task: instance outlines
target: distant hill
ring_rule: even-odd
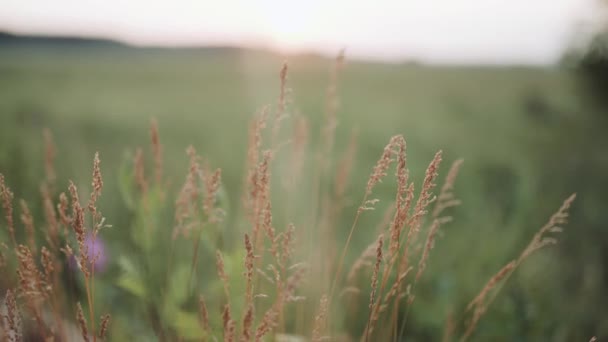
[[[67,47],[71,46],[76,47],[91,47],[95,46],[110,47],[128,47],[127,45],[116,41],[105,39],[58,36],[41,36],[19,35],[4,32],[0,32],[0,47],[11,46],[29,46],[33,45],[40,46],[46,46]]]
[[[61,36],[27,35],[18,35],[0,31],[0,49],[5,48],[28,48],[58,50],[72,49],[77,50],[84,49],[89,50],[93,49],[114,50],[151,52],[173,51],[178,52],[182,51],[193,52],[216,55],[228,55],[242,52],[246,50],[262,52],[270,52],[262,49],[256,49],[217,45],[218,46],[186,46],[182,47],[140,46],[136,46],[110,39]]]

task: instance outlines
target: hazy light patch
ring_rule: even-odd
[[[206,44],[272,47],[285,52],[312,51],[333,54],[342,47],[346,47],[350,55],[355,57],[390,60],[416,60],[441,63],[520,63],[545,64],[555,62],[572,41],[573,32],[580,23],[592,21],[598,11],[595,0],[509,0],[414,0],[363,2],[342,0],[274,1],[269,0],[249,1],[219,1],[187,0],[165,1],[137,0],[124,1],[116,0],[58,0],[52,1],[21,0],[0,3],[0,26],[13,32],[89,36],[119,39],[139,45],[165,45],[172,46]]]

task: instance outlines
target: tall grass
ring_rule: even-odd
[[[222,169],[212,167],[192,146],[186,150],[190,161],[182,187],[177,188],[163,169],[163,152],[158,122],[151,121],[149,157],[141,147],[117,174],[124,205],[132,214],[128,222],[115,222],[104,216],[97,203],[104,190],[101,155],[94,154],[91,189],[88,193],[70,181],[64,193],[53,168],[56,152],[50,131],[44,131],[46,157],[44,161],[45,178],[41,180],[41,203],[43,222],[36,222],[26,200],[20,200],[21,226],[15,222],[15,199],[6,179],[0,173],[0,197],[4,214],[0,266],[3,274],[2,341],[18,341],[36,338],[58,341],[75,340],[75,330],[82,341],[119,340],[125,337],[123,320],[132,314],[143,326],[136,327],[140,338],[161,340],[244,341],[307,339],[314,341],[334,340],[391,341],[403,340],[408,334],[408,318],[415,304],[417,286],[427,271],[438,233],[452,218],[448,212],[461,203],[452,191],[463,161],[454,161],[437,192],[437,184],[443,156],[441,150],[432,157],[421,183],[416,186],[408,168],[405,137],[398,135],[390,138],[361,190],[361,198],[347,236],[341,236],[337,224],[349,204],[345,194],[357,149],[355,132],[342,157],[336,157],[335,131],[339,111],[338,90],[340,69],[345,66],[341,53],[330,73],[325,120],[318,135],[323,143],[316,152],[309,149],[310,125],[305,117],[293,114],[289,107],[288,68],[285,63],[279,72],[279,99],[276,105],[263,108],[250,124],[240,209],[228,209],[221,181]],[[508,279],[534,252],[556,243],[575,197],[571,195],[519,255],[491,277],[461,315],[450,315],[443,340],[468,340]],[[359,232],[362,217],[384,205],[385,217],[378,225],[374,241],[353,261],[352,239]],[[108,252],[101,249],[105,229],[112,227],[107,222],[120,226],[123,249],[114,262],[117,273],[99,276]],[[394,201],[385,205],[375,195],[377,186],[394,180]],[[117,292],[124,305],[116,306],[103,302],[107,291]],[[344,321],[357,315],[365,318],[360,329],[350,330]],[[85,193],[90,197],[85,207],[80,198]]]

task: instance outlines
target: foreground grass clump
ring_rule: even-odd
[[[59,185],[53,168],[54,152],[52,140],[47,133],[46,177],[41,183],[40,211],[45,223],[36,224],[26,201],[20,201],[20,229],[14,209],[16,202],[6,180],[0,175],[0,194],[5,218],[2,239],[2,273],[8,275],[0,284],[5,292],[2,321],[3,338],[9,341],[36,338],[73,341],[76,335],[86,341],[139,339],[248,341],[301,339],[324,340],[401,340],[408,334],[408,315],[414,308],[417,285],[424,276],[435,241],[450,220],[449,210],[461,203],[452,192],[462,161],[453,162],[438,192],[436,185],[442,158],[441,150],[434,155],[419,186],[415,186],[407,165],[405,137],[392,136],[370,174],[347,236],[342,236],[336,226],[349,203],[345,195],[356,151],[356,138],[352,139],[342,157],[334,158],[338,75],[343,62],[340,56],[331,72],[325,121],[319,133],[320,149],[309,152],[309,124],[305,117],[288,115],[287,66],[281,69],[278,105],[264,108],[251,122],[242,194],[238,208],[231,208],[222,187],[222,170],[215,169],[190,146],[187,150],[190,165],[181,187],[174,187],[175,179],[163,172],[163,151],[157,123],[151,123],[150,159],[138,148],[117,173],[123,205],[129,209],[130,217],[119,220],[106,219],[97,203],[104,190],[100,155],[94,154],[91,190],[87,193],[74,183]],[[490,279],[461,314],[446,322],[445,340],[467,340],[507,279],[533,252],[555,243],[575,195],[569,197],[517,258],[509,262]],[[361,228],[362,217],[381,206],[374,193],[394,180],[394,201],[385,206],[384,219],[377,224],[376,237],[349,266],[353,238]],[[104,238],[121,230],[120,241]],[[291,121],[292,131],[284,129]]]

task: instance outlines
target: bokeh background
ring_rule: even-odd
[[[280,65],[288,61],[289,113],[310,119],[313,150],[322,125],[332,57],[346,47],[346,64],[340,76],[336,151],[345,151],[352,132],[357,131],[358,151],[349,196],[354,199],[335,231],[346,233],[368,174],[390,136],[403,133],[408,143],[408,160],[414,176],[420,178],[436,150],[442,149],[447,163],[459,158],[466,160],[455,191],[464,202],[439,240],[410,320],[410,336],[419,340],[437,340],[449,310],[460,310],[494,272],[517,254],[567,195],[579,193],[570,220],[558,246],[535,256],[517,272],[479,326],[478,340],[542,341],[586,341],[593,335],[608,337],[608,134],[608,63],[604,3],[589,1],[378,1],[365,6],[341,1],[274,2],[188,1],[163,2],[67,1],[50,2],[20,1],[0,2],[0,168],[18,198],[36,199],[44,161],[43,128],[50,128],[57,146],[58,185],[70,179],[88,187],[92,155],[99,150],[106,182],[100,206],[114,227],[109,236],[118,240],[130,217],[119,196],[118,170],[136,146],[147,145],[150,119],[158,119],[164,151],[166,172],[174,185],[180,183],[189,163],[184,149],[191,143],[211,164],[222,168],[228,207],[238,208],[246,153],[248,122],[260,106],[277,103]],[[353,251],[360,251],[374,239],[373,232],[356,234]],[[225,236],[240,230],[228,220]],[[40,206],[32,200],[33,211],[41,218]],[[391,198],[390,190],[378,197]]]

